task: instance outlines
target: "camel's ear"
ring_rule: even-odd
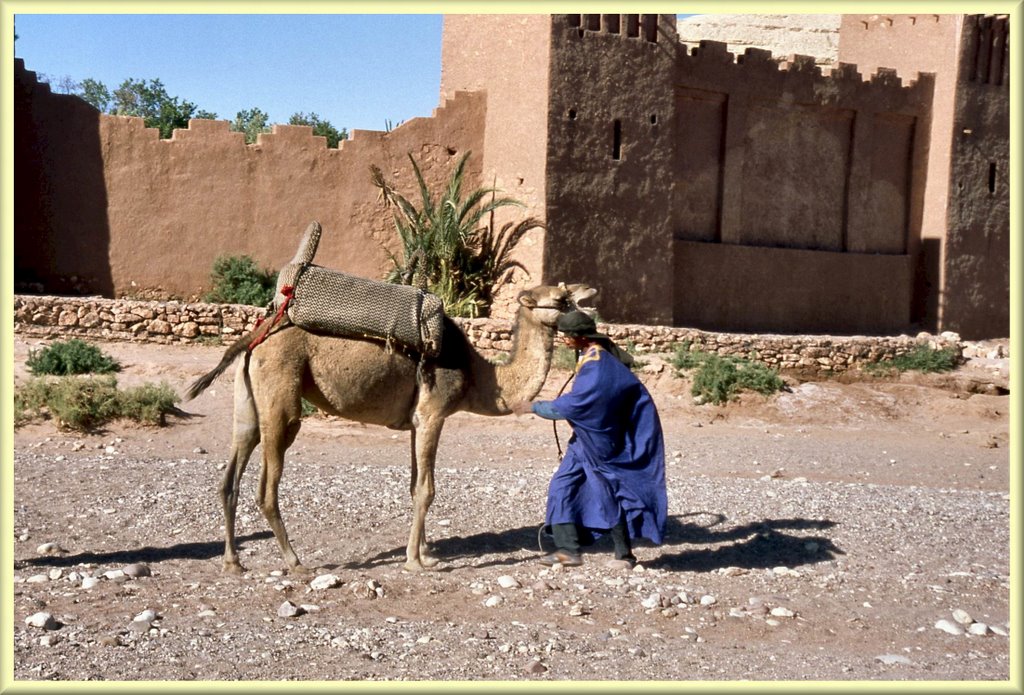
[[[597,294],[598,290],[586,284],[570,284],[564,288],[571,294],[572,303],[577,304],[591,298]]]
[[[537,301],[534,295],[529,290],[524,290],[518,295],[518,300],[520,304],[528,308],[533,308],[537,306]]]

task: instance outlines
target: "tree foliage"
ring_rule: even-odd
[[[103,83],[91,78],[87,78],[80,83],[79,91],[77,93],[82,99],[89,103],[103,113],[109,112],[112,100],[111,94],[109,90]]]
[[[88,77],[79,83],[66,76],[50,87],[78,96],[102,112],[110,114],[142,117],[147,127],[159,128],[161,138],[170,138],[174,129],[187,128],[189,119],[217,119],[217,114],[198,108],[194,103],[170,95],[160,80],[127,79],[116,89],[112,91],[102,82]],[[255,143],[259,134],[272,131],[268,113],[256,107],[237,112],[235,119],[230,125],[230,130],[244,133],[246,144]],[[314,135],[326,137],[328,147],[337,148],[340,141],[348,138],[348,130],[337,128],[314,112],[296,112],[290,118],[287,124],[312,126]]]
[[[340,131],[336,128],[328,121],[322,119],[315,113],[296,112],[290,117],[288,125],[298,125],[313,126],[313,135],[326,137],[328,148],[337,148],[340,141],[348,138],[347,130],[343,128]]]
[[[171,138],[174,129],[187,128],[189,119],[217,119],[216,114],[198,108],[194,103],[171,96],[159,79],[148,80],[128,78],[116,89],[111,92],[102,82],[87,77],[81,84],[76,94],[103,112],[117,115],[143,117],[146,127],[159,128],[161,138]]]
[[[45,82],[49,84],[51,89],[54,93],[77,95],[81,89],[81,84],[68,75],[57,77],[41,73],[36,73],[37,80],[41,82]]]
[[[391,282],[412,283],[414,277],[419,276],[429,290],[441,298],[449,315],[475,317],[488,315],[496,290],[510,279],[515,270],[524,267],[511,257],[514,248],[529,230],[544,226],[537,218],[529,217],[517,223],[511,221],[495,231],[494,211],[505,206],[524,207],[521,202],[509,197],[499,197],[496,188],[477,188],[463,196],[465,165],[471,153],[467,152],[458,161],[442,191],[437,196],[430,190],[414,158],[408,154],[418,185],[420,201],[418,206],[397,192],[376,166],[371,166],[371,180],[380,191],[385,205],[395,205],[394,222],[402,247],[402,258],[389,254],[394,266],[385,279]]]
[[[230,131],[241,132],[245,134],[245,143],[250,144],[255,143],[259,134],[270,132],[271,128],[268,124],[269,117],[267,113],[258,108],[254,108],[247,110],[239,111],[230,127]]]

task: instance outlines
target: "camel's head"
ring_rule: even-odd
[[[552,328],[556,326],[558,317],[565,312],[581,308],[579,303],[591,298],[597,294],[598,290],[584,284],[570,284],[560,283],[556,286],[541,285],[521,292],[518,298],[520,304],[530,310],[533,316],[541,323]]]

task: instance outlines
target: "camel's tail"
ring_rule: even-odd
[[[228,348],[218,365],[211,371],[199,378],[190,385],[185,394],[183,400],[188,401],[193,399],[207,389],[217,377],[225,371],[235,360],[241,354],[249,349],[250,345],[263,339],[273,325],[272,321],[265,321],[251,331],[240,338]]]

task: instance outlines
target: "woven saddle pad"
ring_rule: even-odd
[[[279,272],[274,303],[275,312],[285,303],[289,319],[298,326],[318,332],[341,336],[383,339],[389,346],[396,342],[430,357],[440,354],[444,315],[442,302],[437,296],[408,285],[400,285],[367,279],[315,265],[311,262],[319,241],[321,229],[319,223],[313,222],[307,229],[295,258]],[[292,287],[290,299],[283,290]]]

